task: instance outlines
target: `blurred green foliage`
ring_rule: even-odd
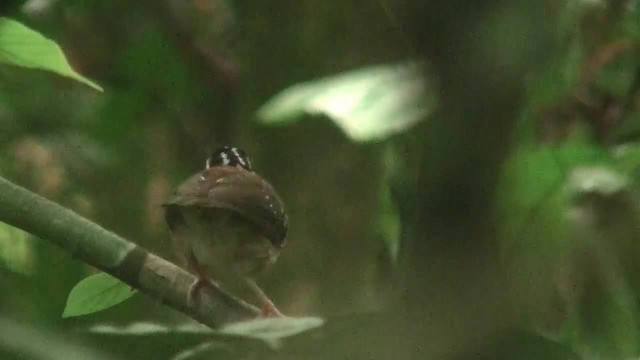
[[[354,141],[367,141],[384,139],[395,134],[405,131],[428,116],[433,110],[437,101],[435,92],[427,84],[427,75],[424,67],[417,63],[408,63],[370,67],[303,84],[297,84],[285,90],[258,109],[258,118],[266,124],[276,124],[302,118],[303,114],[322,114],[328,117]],[[424,103],[425,99],[430,99],[430,104]]]
[[[168,327],[173,335],[114,331],[106,346],[104,333],[74,330],[149,321],[155,326],[185,323],[188,319],[140,295],[106,312],[65,320],[60,318],[71,287],[92,271],[46,243],[4,225],[0,230],[0,317],[34,325],[33,339],[53,329],[120,358],[203,358],[213,353],[221,358],[294,358],[319,341],[328,348],[324,358],[337,358],[350,347],[393,346],[367,338],[374,327],[354,314],[385,310],[394,292],[395,260],[423,222],[418,213],[419,171],[423,145],[432,141],[431,151],[446,149],[457,140],[443,136],[442,128],[430,126],[431,117],[441,116],[438,102],[442,85],[439,72],[417,72],[411,30],[398,15],[413,8],[401,2],[337,2],[285,1],[281,3],[201,0],[183,2],[28,1],[9,15],[59,43],[73,68],[104,86],[100,94],[64,78],[0,65],[0,174],[61,203],[153,251],[175,260],[159,206],[177,183],[201,167],[202,158],[214,147],[231,141],[247,149],[258,169],[282,193],[291,219],[290,240],[275,268],[260,281],[286,314],[298,315],[321,314],[330,320],[320,330],[317,318],[285,328],[252,328],[247,324],[225,330],[272,341],[278,337],[279,350],[222,337],[210,341],[203,335]],[[639,357],[640,225],[640,59],[640,4],[636,1],[557,0],[546,3],[553,40],[545,62],[528,65],[525,95],[509,151],[497,177],[495,242],[500,250],[500,269],[507,281],[510,323],[527,335],[517,358],[543,358],[623,359]],[[454,46],[480,46],[496,37],[505,48],[485,50],[479,63],[508,58],[526,62],[517,39],[510,39],[508,29],[524,25],[503,14],[484,14],[490,39]],[[29,357],[33,354],[1,343],[0,358]],[[468,309],[478,305],[480,300],[469,298]],[[502,351],[513,345],[496,341]],[[475,349],[462,348],[459,353],[475,353]],[[288,336],[280,344],[279,330]],[[316,121],[319,114],[333,121]],[[460,19],[441,17],[445,23]]]

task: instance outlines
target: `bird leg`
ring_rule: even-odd
[[[280,312],[275,305],[267,296],[259,286],[252,279],[246,278],[245,280],[246,282],[256,295],[259,301],[261,310],[261,317],[285,317],[285,315]]]
[[[208,275],[206,267],[200,264],[193,253],[189,252],[187,259],[188,268],[192,269],[196,276],[196,280],[190,287],[188,292],[188,296],[187,300],[189,304],[197,303],[198,299],[198,294],[201,289],[206,286],[215,286],[215,284]]]

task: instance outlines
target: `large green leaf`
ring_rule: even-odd
[[[92,81],[76,72],[69,64],[64,54],[60,48],[55,42],[32,30],[18,22],[7,18],[0,17],[0,63],[17,66],[48,71],[76,80],[91,87],[96,90],[103,91],[101,87]]]
[[[97,273],[82,280],[71,290],[62,317],[64,318],[85,315],[100,311],[116,305],[124,301],[133,295],[136,291],[121,281],[105,273]]]
[[[295,85],[286,89],[271,99],[258,110],[258,120],[265,124],[284,124],[300,119],[303,114],[325,115],[332,119],[349,137],[356,141],[367,141],[383,139],[391,135],[404,131],[425,118],[434,110],[436,103],[435,90],[424,79],[425,66],[418,62],[406,62],[398,64],[372,66],[321,79]]]

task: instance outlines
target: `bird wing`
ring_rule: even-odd
[[[170,207],[194,207],[227,209],[238,214],[243,218],[248,220],[268,237],[274,245],[280,247],[284,245],[284,241],[287,231],[287,219],[283,203],[271,185],[254,172],[239,168],[226,166],[210,168],[186,180],[164,204],[168,211]]]

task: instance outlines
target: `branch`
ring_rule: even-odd
[[[213,328],[219,327],[225,324],[255,318],[259,313],[258,309],[230,295],[218,288],[206,287],[199,294],[199,301],[195,304],[187,303],[187,295],[191,284],[195,281],[195,277],[181,268],[110,232],[70,210],[12,183],[0,176],[0,221],[19,228],[43,239],[51,241],[76,258],[108,273],[140,291],[189,316],[199,322]]]

